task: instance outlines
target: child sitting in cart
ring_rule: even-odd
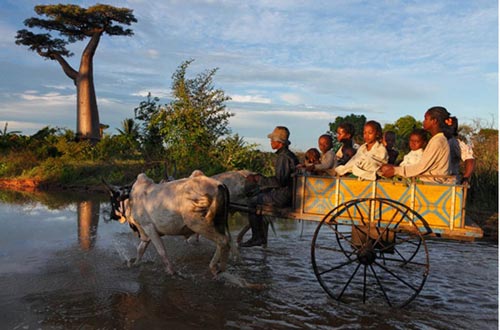
[[[394,131],[385,131],[383,135],[382,143],[386,148],[389,156],[388,161],[389,164],[395,164],[399,154],[399,151],[395,148],[396,140],[396,135]]]
[[[339,124],[336,131],[336,137],[340,147],[335,153],[337,165],[344,165],[353,157],[356,152],[356,150],[360,146],[353,144],[353,138],[355,133],[355,129],[353,124],[346,122],[344,122]]]
[[[308,168],[310,168],[315,165],[320,163],[320,159],[321,155],[318,149],[314,148],[310,148],[305,152],[304,157],[304,163],[302,164],[297,165],[297,169],[302,170],[299,172],[303,173],[306,173]]]
[[[335,176],[336,157],[332,150],[333,144],[333,140],[330,134],[324,134],[319,137],[318,142],[318,146],[321,151],[321,155],[318,162],[311,162],[307,163],[308,153],[309,151],[313,152],[313,150],[318,151],[318,149],[314,148],[309,149],[306,153],[306,163],[303,165],[299,165],[299,168],[305,168],[306,171],[316,175],[331,176]]]
[[[423,129],[414,129],[410,134],[409,138],[409,142],[410,152],[404,156],[403,161],[398,166],[404,166],[413,165],[419,163],[422,157],[424,149],[427,143],[427,132]]]
[[[382,130],[381,125],[377,122],[372,120],[366,123],[363,130],[364,144],[360,146],[355,155],[344,165],[336,166],[336,172],[340,175],[351,173],[360,179],[369,180],[377,180],[377,172],[382,165],[387,163],[388,159],[388,155],[387,150],[381,142],[382,140]]]

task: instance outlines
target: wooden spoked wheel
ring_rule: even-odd
[[[328,213],[319,224],[313,236],[311,251],[313,270],[320,284],[330,297],[341,302],[383,303],[395,307],[403,307],[413,300],[421,291],[429,272],[429,256],[424,236],[431,232],[426,222],[420,215],[403,204],[393,200],[376,198],[367,198],[348,201],[338,206]]]

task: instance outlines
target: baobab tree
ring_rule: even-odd
[[[48,17],[45,19],[33,17],[25,20],[24,25],[33,29],[55,31],[59,34],[61,38],[55,37],[49,33],[34,33],[26,29],[17,31],[16,44],[28,46],[30,50],[37,53],[44,58],[57,61],[66,75],[73,80],[77,90],[77,127],[76,132],[77,138],[89,140],[94,143],[100,140],[99,124],[99,116],[93,78],[93,59],[102,35],[107,34],[111,36],[133,36],[133,30],[123,27],[137,21],[130,9],[126,8],[119,8],[107,5],[99,4],[86,8],[75,5],[57,4],[59,5],[38,5],[33,8],[38,15]],[[81,56],[79,69],[75,70],[64,58],[74,55],[65,47],[70,43],[84,40],[90,38]]]

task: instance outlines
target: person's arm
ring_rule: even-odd
[[[462,177],[462,183],[464,183],[464,181],[469,182],[470,182],[471,177],[475,167],[475,159],[473,158],[468,158],[470,159],[466,159],[464,163],[465,164],[465,168],[464,173]]]
[[[336,163],[336,156],[331,150],[324,154],[324,155],[321,159],[321,163],[319,164],[315,164],[312,166],[312,170],[318,170],[322,171],[330,169],[335,167]]]
[[[449,148],[448,143],[446,139],[431,139],[428,144],[424,151],[421,159],[419,163],[411,165],[405,166],[400,166],[394,167],[394,175],[399,175],[406,178],[421,175],[429,171],[432,166],[438,162],[445,161],[442,158],[444,149]],[[449,158],[445,160],[449,162]]]

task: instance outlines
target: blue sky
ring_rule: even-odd
[[[189,59],[194,59],[187,73],[191,77],[208,69],[219,68],[213,84],[233,99],[227,103],[228,110],[236,115],[230,119],[230,128],[251,143],[259,143],[264,150],[270,150],[266,135],[277,125],[289,126],[291,133],[292,149],[303,150],[317,146],[317,139],[339,115],[362,114],[383,124],[392,123],[406,114],[422,121],[425,110],[434,105],[443,105],[464,124],[480,123],[484,126],[498,128],[498,2],[491,0],[466,0],[366,1],[346,0],[314,1],[272,0],[241,1],[237,0],[130,0],[101,2],[133,9],[138,22],[131,26],[135,33],[132,37],[102,37],[94,59],[94,76],[101,122],[111,126],[107,133],[115,134],[124,119],[133,117],[133,111],[149,92],[161,99],[161,103],[168,103],[172,75],[181,63]],[[23,28],[24,19],[35,16],[33,9],[36,4],[54,4],[62,1],[0,0],[0,129],[8,122],[8,131],[19,130],[24,134],[32,134],[44,126],[76,129],[75,87],[56,62],[45,60],[25,47],[14,45],[16,31]],[[85,41],[68,46],[76,54],[68,60],[76,69]],[[97,3],[88,1],[66,1],[86,7]]]

